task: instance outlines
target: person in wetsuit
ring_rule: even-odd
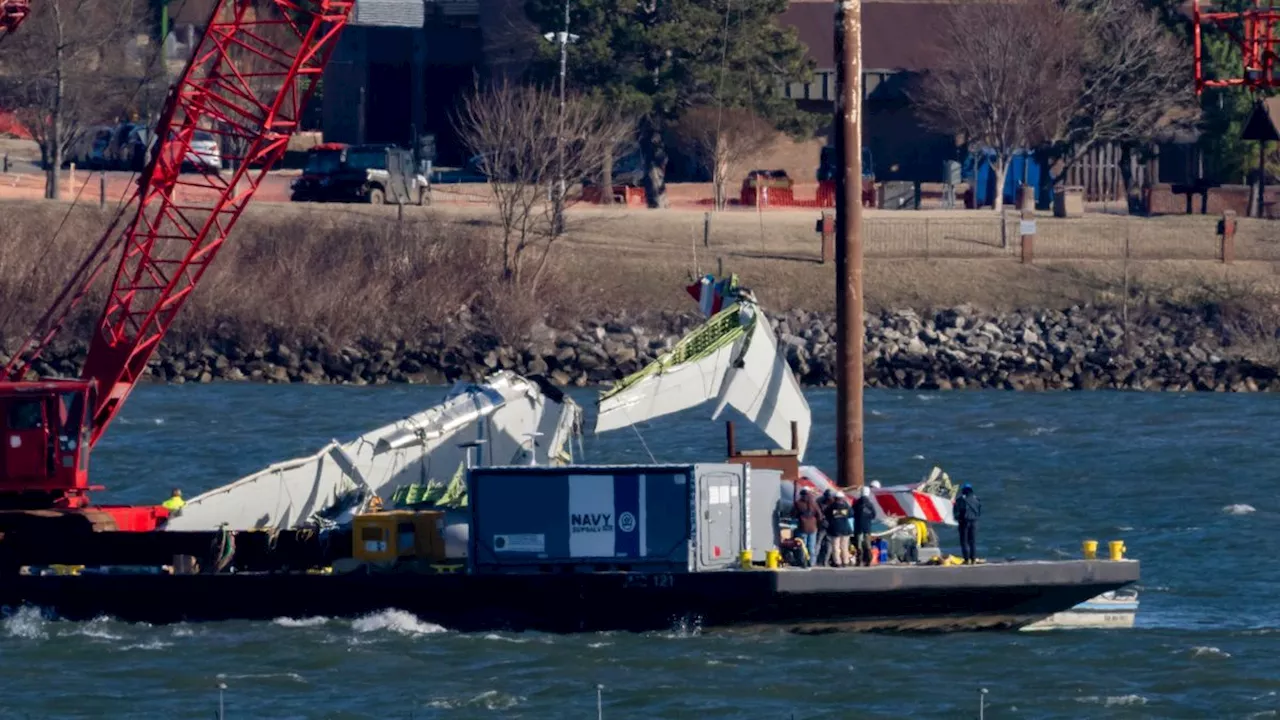
[[[981,514],[981,503],[970,484],[966,483],[962,486],[959,497],[954,502],[954,516],[959,528],[960,541],[963,560],[965,564],[974,564],[977,558],[976,553],[976,526]]]

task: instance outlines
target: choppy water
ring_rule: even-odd
[[[353,621],[286,617],[273,622],[148,627],[104,619],[82,624],[49,621],[28,610],[0,621],[0,718],[208,718],[217,706],[216,682],[225,681],[227,718],[345,718],[596,717],[595,685],[602,684],[605,718],[977,717],[978,689],[989,688],[988,718],[1276,718],[1280,712],[1280,587],[1276,431],[1280,399],[1272,395],[1062,394],[868,392],[868,470],[886,482],[915,480],[936,463],[977,487],[986,511],[979,549],[988,557],[1073,557],[1084,538],[1123,539],[1144,565],[1139,627],[1131,631],[953,635],[928,637],[700,634],[695,627],[648,635],[460,635],[393,611]],[[360,388],[226,385],[140,388],[95,455],[95,478],[113,489],[102,499],[155,502],[175,483],[193,493],[433,404],[444,391],[418,387]],[[711,459],[723,454],[723,427],[695,413],[645,430],[644,439],[660,460]],[[810,458],[829,470],[833,462],[833,392],[812,392],[816,428]],[[634,433],[588,439],[588,461],[647,461]]]

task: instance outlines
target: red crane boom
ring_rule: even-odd
[[[266,174],[282,157],[352,8],[354,0],[218,0],[203,36],[177,83],[171,88],[155,131],[153,150],[130,204],[132,217],[121,211],[8,366],[0,390],[0,509],[88,508],[88,472],[89,452],[119,411],[178,312],[193,291]],[[113,261],[117,267],[79,380],[25,382],[40,355],[59,334],[74,309],[87,296],[94,282]],[[151,530],[164,510],[150,507],[104,508],[121,530]],[[197,130],[217,137],[232,168],[228,173],[207,167],[208,159],[191,146]],[[196,174],[181,174],[184,167],[203,168]]]
[[[0,40],[15,31],[31,12],[28,0],[0,0]]]

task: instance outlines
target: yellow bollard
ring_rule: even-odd
[[[753,552],[750,550],[745,550],[740,553],[739,560],[741,569],[752,569],[753,565]]]
[[[1083,552],[1084,558],[1089,560],[1096,559],[1098,543],[1096,540],[1087,540],[1083,542]]]
[[[780,551],[776,550],[769,550],[766,554],[766,568],[773,570],[778,569],[781,563]]]
[[[1109,541],[1110,560],[1115,561],[1119,561],[1124,559],[1124,555],[1126,548],[1123,541]]]

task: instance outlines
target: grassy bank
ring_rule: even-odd
[[[535,297],[513,296],[498,281],[496,223],[485,207],[406,208],[404,223],[395,222],[395,208],[258,204],[251,207],[175,323],[173,339],[188,342],[215,335],[245,339],[307,339],[320,332],[339,343],[358,338],[393,339],[448,325],[463,306],[499,321],[497,331],[511,338],[541,318],[554,326],[611,314],[693,309],[682,288],[691,269],[736,271],[771,310],[831,310],[834,296],[834,267],[817,263],[816,212],[728,213],[715,216],[708,248],[703,244],[703,213],[578,210],[571,212],[568,235],[555,248],[552,276]],[[1011,253],[992,252],[968,257],[870,257],[865,272],[869,308],[940,308],[966,303],[982,309],[1062,308],[1081,303],[1118,304],[1127,269],[1134,302],[1168,302],[1269,310],[1280,296],[1280,278],[1271,262],[1253,261],[1224,265],[1207,260],[1045,260],[1028,267],[1017,262]],[[0,332],[11,342],[33,326],[110,218],[95,209],[57,203],[0,203],[5,220],[0,225]],[[1173,218],[1144,227],[1154,243],[1168,230],[1169,256],[1184,257],[1179,232],[1203,244],[1208,220]],[[83,304],[65,336],[84,338],[105,297],[105,285]],[[894,216],[905,234],[928,217]],[[954,243],[962,231],[942,233]]]

